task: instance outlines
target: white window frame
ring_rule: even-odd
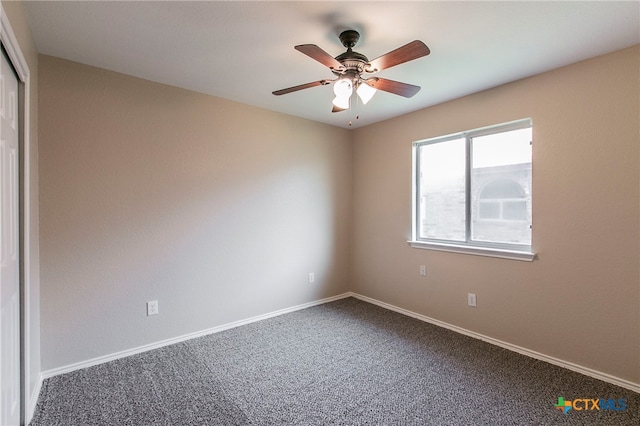
[[[471,167],[471,155],[470,150],[472,138],[486,135],[532,127],[532,118],[527,118],[497,125],[480,128],[448,135],[413,142],[412,175],[412,231],[411,240],[407,242],[411,247],[416,248],[451,252],[494,257],[525,261],[533,261],[536,256],[532,246],[526,245],[508,244],[471,241],[471,179],[470,175]],[[465,138],[466,148],[466,186],[465,190],[466,198],[466,241],[454,241],[419,238],[420,204],[419,152],[421,146],[435,143],[439,143],[461,138]]]

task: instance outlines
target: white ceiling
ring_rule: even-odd
[[[500,1],[428,1],[414,2],[346,1],[324,2],[302,1],[207,1],[201,2],[179,1],[91,1],[87,2],[27,1],[25,5],[32,32],[39,52],[264,108],[342,127],[358,127],[414,111],[455,98],[640,43],[640,1],[569,1]],[[329,69],[294,49],[297,44],[316,44],[334,57],[345,51],[337,36],[343,29],[357,29],[362,37],[354,49],[373,59],[415,39],[424,41],[431,50],[431,55],[379,72],[379,76],[420,86],[422,90],[410,99],[379,91],[368,104],[351,111],[331,113],[332,86],[320,86],[281,96],[272,96],[271,91],[318,80],[335,78]]]

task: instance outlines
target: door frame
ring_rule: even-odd
[[[20,366],[21,396],[20,400],[21,423],[26,424],[30,422],[36,403],[40,387],[37,383],[31,392],[30,387],[32,373],[30,368],[31,358],[31,350],[30,346],[31,338],[31,261],[30,254],[31,222],[30,224],[31,206],[30,200],[32,184],[31,179],[31,128],[30,103],[31,91],[31,76],[29,68],[2,4],[0,2],[0,41],[18,77],[19,83],[19,102],[18,109],[20,127],[19,132],[19,146],[22,157],[19,163],[19,211],[20,228],[19,233],[20,255],[20,296],[21,326],[20,335],[21,347]]]

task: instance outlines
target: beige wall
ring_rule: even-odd
[[[25,290],[29,303],[28,318],[24,319],[27,329],[28,345],[27,375],[28,385],[26,391],[28,404],[32,402],[28,399],[38,387],[40,368],[40,312],[39,308],[40,296],[39,243],[38,164],[38,54],[27,21],[22,2],[8,1],[1,1],[2,8],[5,12],[30,72],[29,79],[30,92],[29,97],[29,157],[26,161],[30,164],[29,173],[29,185],[27,189],[29,197],[29,209],[26,227],[29,233],[26,277],[27,281]]]
[[[47,370],[343,293],[348,290],[351,159],[350,133],[345,130],[50,57],[40,56],[40,77],[42,309],[42,370]],[[146,318],[145,301],[158,300],[160,315]],[[308,272],[315,272],[315,284],[308,283]]]
[[[639,92],[639,50],[638,46],[529,78],[354,131],[354,190],[352,289],[364,295],[519,346],[640,384],[640,259]],[[540,258],[532,263],[410,248],[407,244],[411,228],[411,145],[413,141],[528,117],[533,118],[533,245]],[[466,293],[477,293],[478,308],[466,307]],[[418,267],[427,264],[427,278],[419,278]]]

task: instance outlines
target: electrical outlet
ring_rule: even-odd
[[[155,301],[148,301],[147,304],[147,316],[156,315],[159,313],[159,309],[158,302],[157,300]]]
[[[308,276],[308,282],[310,283],[314,283],[315,281],[315,276],[314,272],[310,272]]]
[[[477,306],[476,301],[476,294],[470,293],[468,293],[468,306],[475,307]]]
[[[420,265],[420,276],[426,276],[426,265]]]

